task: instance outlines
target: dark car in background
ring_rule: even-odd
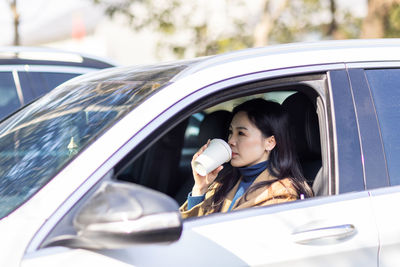
[[[111,61],[77,53],[47,48],[29,47],[0,47],[0,120],[33,101],[51,90],[60,84],[76,76],[92,71],[115,66]]]

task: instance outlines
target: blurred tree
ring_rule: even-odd
[[[361,18],[354,17],[351,11],[343,8],[338,8],[336,0],[280,0],[278,6],[274,0],[263,0],[263,16],[256,28],[254,41],[256,46],[261,46],[273,43],[284,43],[298,41],[321,39],[336,39],[357,38],[360,33]],[[257,37],[258,29],[263,29],[262,38]]]
[[[400,37],[400,1],[396,1],[398,2],[393,3],[388,13],[388,17],[384,17],[385,21],[384,23],[385,27],[386,25],[384,35],[383,37]]]
[[[273,1],[268,0],[264,0],[262,5],[263,9],[259,23],[256,26],[254,32],[254,47],[264,46],[268,44],[271,33],[273,30],[274,26],[278,23],[279,19],[284,11],[284,10],[288,8],[289,4],[289,0],[283,0],[278,2],[276,7],[273,6]]]
[[[368,13],[362,24],[362,29],[361,38],[371,38],[394,37],[400,37],[400,0],[368,0]]]
[[[246,20],[248,19],[245,12],[240,15],[241,8],[245,8],[245,0],[228,0],[229,4],[226,5],[219,10],[221,13],[217,15],[211,10],[205,1],[194,1],[172,0],[167,1],[147,0],[121,0],[117,1],[103,0],[91,0],[96,3],[104,6],[106,14],[113,18],[116,16],[121,15],[126,18],[130,26],[137,31],[144,29],[149,29],[160,34],[162,39],[157,45],[159,54],[171,51],[179,58],[183,58],[189,56],[201,56],[219,53],[243,48],[252,46],[252,32]],[[224,28],[222,24],[230,25]]]
[[[146,28],[159,33],[162,39],[158,44],[158,53],[165,53],[171,51],[179,58],[208,55],[254,46],[262,46],[270,44],[319,39],[333,39],[356,38],[360,36],[361,19],[353,16],[351,11],[338,8],[335,0],[260,0],[260,7],[251,9],[245,0],[226,0],[221,4],[207,5],[206,1],[195,1],[173,0],[166,1],[148,0],[91,0],[104,6],[107,14],[112,18],[117,15],[123,15],[135,30]],[[218,10],[212,9],[217,5]]]
[[[8,3],[12,12],[13,17],[14,33],[14,39],[13,44],[16,45],[20,45],[19,30],[19,24],[20,20],[19,15],[20,17],[17,7],[17,0],[9,0]]]

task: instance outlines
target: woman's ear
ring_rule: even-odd
[[[265,139],[265,148],[267,151],[271,151],[276,145],[276,141],[274,136],[273,135]]]

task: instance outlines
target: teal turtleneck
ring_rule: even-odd
[[[257,164],[251,166],[239,168],[238,169],[242,177],[242,179],[239,185],[235,195],[229,208],[229,212],[231,210],[233,206],[237,199],[239,199],[246,191],[254,181],[268,166],[268,161],[264,161]],[[191,192],[188,197],[188,209],[190,209],[203,201],[205,197],[205,195],[199,196],[191,196]]]
[[[235,195],[230,206],[228,210],[229,211],[231,210],[235,203],[246,191],[254,181],[268,166],[268,161],[264,161],[257,164],[251,166],[239,168],[239,171],[242,177],[242,179],[239,185]]]

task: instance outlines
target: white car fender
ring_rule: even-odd
[[[50,248],[44,249],[37,253],[33,253],[27,257],[25,257],[21,264],[21,267],[68,267],[72,266],[76,267],[83,266],[88,267],[86,266],[106,267],[110,266],[117,267],[132,267],[132,265],[126,263],[116,259],[108,257],[96,252],[82,249],[71,249],[59,247]]]

